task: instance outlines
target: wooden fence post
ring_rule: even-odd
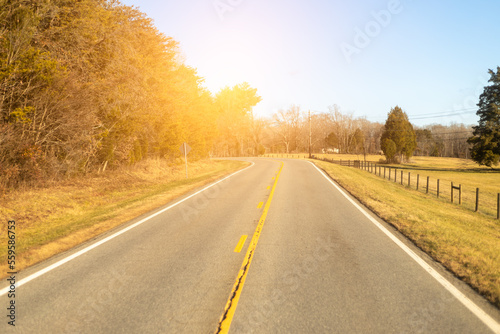
[[[451,201],[453,204],[454,200],[454,190],[458,190],[459,192],[459,204],[463,203],[462,202],[461,198],[462,188],[461,183],[458,187],[453,185],[453,182],[451,182]]]
[[[411,174],[412,173],[408,172],[408,187],[411,188]]]
[[[395,169],[395,178],[394,182],[397,182],[397,169]]]
[[[453,182],[451,182],[451,203],[453,203],[454,198],[453,197],[453,193],[454,187],[453,186]]]
[[[419,174],[417,174],[416,191],[417,190],[419,189]]]
[[[462,186],[460,183],[459,188],[459,205],[463,204],[462,203]]]
[[[386,168],[384,165],[384,180],[386,177]]]
[[[500,193],[498,193],[497,196],[497,219],[500,219]]]
[[[440,181],[441,180],[437,179],[437,196],[439,199],[439,187]]]
[[[427,194],[429,191],[429,176],[427,176],[426,192]]]
[[[404,177],[403,174],[404,176],[403,172],[405,171],[401,170],[401,185],[403,185],[403,181]]]
[[[479,204],[479,188],[476,188],[476,197],[475,208],[475,212],[478,212]]]

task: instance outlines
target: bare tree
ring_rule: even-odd
[[[355,124],[352,113],[344,114],[340,112],[340,108],[338,105],[334,105],[329,107],[328,106],[330,118],[332,123],[332,130],[335,134],[338,140],[339,147],[338,147],[341,153],[348,153],[353,139],[353,135],[356,129]]]
[[[285,111],[280,109],[276,114],[273,115],[273,128],[276,134],[278,135],[285,147],[285,152],[289,153],[297,148],[299,139],[301,121],[300,123],[300,107],[293,104],[290,108]]]

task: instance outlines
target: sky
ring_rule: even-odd
[[[376,122],[384,123],[391,108],[398,105],[408,114],[411,122],[418,126],[437,124],[449,125],[453,123],[477,124],[477,102],[490,76],[487,71],[500,65],[500,25],[498,21],[500,1],[364,0],[352,1],[324,0],[122,0],[123,4],[135,6],[152,18],[159,31],[178,41],[186,64],[197,69],[197,74],[205,79],[204,84],[214,95],[222,88],[248,82],[263,99],[254,109],[255,116],[270,117],[279,110],[298,104],[303,112],[319,113],[329,111],[329,106],[338,105],[341,111]]]

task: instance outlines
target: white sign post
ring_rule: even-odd
[[[190,152],[191,148],[185,141],[180,147],[181,154],[183,154],[185,159],[186,174],[186,178],[188,178],[188,173],[187,158],[187,154]]]

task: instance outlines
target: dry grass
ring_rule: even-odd
[[[337,165],[325,162],[315,161],[319,166],[324,169],[340,184],[382,218],[393,225],[423,250],[477,290],[495,305],[500,308],[500,222],[492,217],[488,217],[474,212],[465,207],[438,200],[434,196],[414,190],[362,170]],[[475,182],[482,180],[486,186],[489,178],[490,183],[500,184],[495,176],[482,174],[476,178],[465,175],[463,180],[471,179]],[[441,161],[443,166],[450,166],[450,161]],[[460,174],[454,174],[457,180]]]
[[[429,184],[428,193],[434,196],[435,199],[444,202],[451,202],[451,185],[458,186],[462,185],[462,205],[469,210],[475,211],[476,195],[476,188],[479,188],[479,213],[483,214],[490,217],[496,217],[497,213],[497,194],[500,193],[500,171],[485,167],[481,167],[471,160],[452,158],[426,157],[413,157],[411,161],[407,163],[396,165],[380,165],[380,169],[377,168],[377,173],[384,175],[383,166],[386,166],[386,178],[389,178],[389,166],[391,169],[391,181],[396,177],[397,182],[411,188],[417,189],[417,179],[418,181],[418,190],[427,193],[427,177],[429,177]],[[454,202],[458,204],[459,200],[458,190],[454,190]],[[439,200],[437,197],[437,180],[439,180]],[[375,162],[378,160],[367,158],[367,161]]]
[[[417,190],[417,177],[418,179],[418,190],[427,193],[427,177],[429,177],[429,194],[434,196],[434,199],[443,202],[451,202],[451,185],[462,186],[462,206],[475,212],[476,196],[476,188],[479,188],[479,205],[478,212],[488,217],[497,217],[497,197],[500,192],[500,170],[478,165],[469,159],[431,157],[414,157],[407,163],[394,165],[381,165],[380,174],[384,175],[383,166],[386,167],[386,178],[389,178],[389,166],[391,170],[391,178],[393,182],[396,172],[397,182],[401,184],[401,171],[403,171],[403,185]],[[315,154],[316,157],[343,161],[364,160],[364,155],[344,154]],[[267,156],[295,158],[303,159],[308,156],[305,152],[301,154],[276,154]],[[367,155],[365,160],[374,163],[378,163],[384,157],[380,155]],[[459,203],[458,190],[454,190],[454,202]],[[437,196],[437,180],[439,180],[439,200]]]
[[[200,161],[189,164],[189,179],[185,178],[184,164],[170,164],[161,160],[150,160],[131,167],[87,178],[74,178],[46,188],[11,191],[0,198],[0,217],[4,223],[0,227],[0,252],[0,273],[6,273],[7,220],[14,219],[16,223],[17,256],[16,269],[20,270],[75,246],[136,217],[158,207],[195,188],[201,186],[248,164],[236,161]]]

